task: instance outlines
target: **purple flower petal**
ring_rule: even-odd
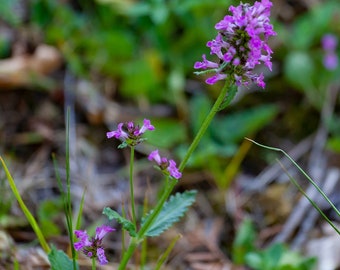
[[[153,151],[149,154],[148,158],[151,162],[153,160],[159,165],[161,165],[162,161],[160,156],[159,153],[158,149],[157,149]]]
[[[225,79],[227,76],[228,75],[224,74],[217,73],[217,74],[211,77],[206,80],[206,83],[212,85],[216,83],[217,81]]]
[[[204,69],[211,68],[209,69],[217,68],[220,66],[216,63],[211,61],[209,61],[206,59],[206,55],[202,55],[203,61],[201,62],[196,62],[194,66],[195,69]]]
[[[169,171],[170,175],[171,176],[177,179],[181,178],[182,174],[178,169],[176,166],[176,162],[173,160],[169,160],[169,165],[167,169]]]
[[[74,232],[76,236],[79,240],[79,241],[74,243],[74,247],[77,251],[85,247],[91,246],[92,244],[92,243],[89,239],[89,237],[86,231],[79,230],[75,230]]]
[[[100,240],[102,240],[105,235],[110,232],[115,231],[115,229],[109,226],[103,225],[101,226],[100,226],[96,228],[96,232],[95,239]]]
[[[143,134],[143,132],[144,134],[146,130],[150,130],[151,131],[155,129],[153,125],[152,126],[150,120],[146,119],[144,119],[143,125],[138,132],[138,134],[139,136]]]
[[[106,133],[107,137],[107,138],[111,138],[113,137],[117,139],[121,139],[120,138],[124,139],[128,138],[128,134],[124,131],[123,132],[122,128],[124,124],[123,123],[119,123],[117,127],[117,130],[108,132]]]
[[[97,251],[97,258],[100,264],[100,265],[104,265],[108,263],[107,259],[106,258],[105,253],[103,248],[98,248]]]
[[[336,36],[332,34],[325,34],[322,38],[321,42],[322,44],[323,49],[326,51],[333,51],[335,50],[337,46],[338,40]]]
[[[326,69],[331,70],[333,70],[337,68],[338,64],[338,56],[334,53],[328,53],[324,56],[323,61],[323,63]]]

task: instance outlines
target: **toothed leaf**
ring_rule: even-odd
[[[48,253],[48,258],[50,262],[52,270],[57,270],[61,269],[68,270],[75,270],[74,267],[75,266],[77,270],[79,269],[77,262],[74,266],[72,260],[61,250],[57,250],[53,245],[52,248],[49,254]]]
[[[197,191],[195,190],[190,191],[186,191],[183,193],[177,193],[173,196],[171,196],[169,200],[165,203],[161,211],[156,219],[148,230],[144,235],[152,237],[159,235],[168,229],[184,215],[188,209],[194,202]],[[142,226],[146,221],[148,217],[152,212],[152,211],[142,220]]]
[[[130,221],[122,217],[120,214],[108,207],[105,207],[103,211],[103,215],[104,214],[107,216],[109,220],[115,219],[118,223],[122,225],[123,228],[127,231],[128,231],[130,236],[134,237],[138,234],[136,234],[136,229],[133,223]]]

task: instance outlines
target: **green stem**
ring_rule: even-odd
[[[156,206],[153,211],[148,217],[146,221],[138,232],[137,237],[132,239],[127,250],[125,252],[118,268],[118,270],[124,270],[129,260],[133,254],[138,245],[142,241],[145,236],[144,234],[146,233],[157,217],[162,209],[164,204],[170,195],[173,189],[177,183],[176,179],[171,178],[166,188]],[[179,170],[182,171],[187,163],[191,155],[196,148],[208,127],[216,113],[220,110],[220,107],[223,102],[224,101],[228,91],[233,84],[227,80],[226,82],[213,106],[210,111],[206,118],[203,122],[196,136],[190,146],[180,165],[179,166]]]
[[[158,203],[141,228],[136,237],[132,239],[128,248],[124,254],[119,266],[118,270],[122,270],[125,269],[128,262],[140,242],[143,241],[144,235],[150,227],[162,209],[163,206],[167,199],[170,195],[174,187],[177,183],[177,179],[171,179],[170,183],[166,188],[161,198]]]
[[[92,270],[96,270],[96,259],[94,256],[92,259]]]
[[[186,153],[182,161],[179,166],[179,170],[182,172],[185,167],[190,157],[198,145],[200,141],[207,129],[215,115],[220,109],[220,107],[226,96],[228,91],[231,87],[231,83],[227,80],[226,82],[213,106],[210,111],[209,113],[203,122],[198,132]]]
[[[132,238],[130,241],[130,243],[127,250],[125,252],[121,261],[119,265],[118,270],[125,270],[126,268],[126,266],[129,260],[133,254],[135,250],[138,246],[139,242],[136,238]]]
[[[125,230],[121,230],[122,234],[122,253],[124,253],[126,249],[125,242],[125,235],[126,231]],[[122,214],[123,218],[126,218],[126,214],[125,210],[124,206],[125,207],[123,203],[122,208]]]
[[[132,214],[132,219],[135,226],[136,228],[136,215],[135,210],[134,193],[133,177],[134,159],[134,148],[132,145],[130,148],[130,168],[129,175],[130,193],[131,206]]]
[[[143,225],[137,235],[137,239],[142,240],[144,237],[144,235],[150,227],[162,209],[164,204],[170,195],[173,189],[177,183],[177,180],[173,178],[171,178],[169,184],[170,185],[167,185],[165,190],[162,195],[162,196],[156,206]]]
[[[76,255],[77,257],[76,252],[74,248],[73,222],[72,219],[73,213],[72,209],[71,190],[71,177],[70,172],[71,174],[70,161],[70,107],[67,107],[66,118],[66,145],[65,143],[66,151],[65,155],[66,177],[67,191],[66,198],[65,213],[70,242],[73,265],[73,269],[76,270],[77,268]]]

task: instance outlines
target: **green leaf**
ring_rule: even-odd
[[[313,23],[313,31],[309,31],[309,30],[313,21],[308,12],[304,16],[300,16],[295,22],[293,27],[293,31],[292,36],[295,38],[290,38],[290,42],[291,42],[290,46],[292,46],[296,49],[301,50],[308,50],[313,42],[312,42],[315,37],[316,33],[317,30],[315,28]]]
[[[55,221],[58,217],[61,212],[63,208],[62,207],[61,200],[57,199],[59,200],[46,200],[41,203],[38,208],[37,214],[40,226],[42,231],[45,236],[46,237],[60,234],[60,230],[58,226],[56,225]]]
[[[211,132],[213,136],[220,144],[225,145],[229,145],[232,143],[236,143],[245,137],[255,133],[272,120],[276,115],[278,111],[277,107],[273,105],[269,104],[270,105],[263,105],[248,109],[238,112],[230,114],[226,116],[216,116],[211,125]]]
[[[152,119],[153,124],[157,128],[152,132],[146,133],[145,137],[147,137],[148,143],[158,148],[162,148],[167,149],[171,148],[183,142],[186,138],[186,130],[184,124],[178,122],[178,120],[171,119],[165,118],[160,119]]]
[[[279,264],[282,257],[285,252],[288,252],[282,243],[275,243],[267,248],[267,249],[263,251],[264,259],[265,262],[269,269],[276,269]]]
[[[17,0],[2,0],[1,3],[0,16],[2,19],[3,20],[13,26],[17,26],[21,23],[22,19],[20,17],[20,12],[16,12],[16,7],[20,5],[20,2]]]
[[[261,253],[257,252],[251,252],[246,254],[245,253],[245,258],[246,264],[252,268],[252,269],[259,270],[264,270],[264,259]]]
[[[74,268],[73,261],[61,250],[57,250],[53,245],[51,251],[48,255],[48,258],[50,262],[52,270],[61,270],[59,269],[68,270],[74,270]],[[76,263],[76,269],[79,269],[78,265]]]
[[[327,149],[329,149],[334,152],[339,153],[340,153],[340,137],[338,136],[336,137],[335,137],[328,139],[327,144]]]
[[[238,231],[232,247],[232,254],[233,262],[240,265],[245,263],[247,254],[251,253],[255,250],[254,241],[255,243],[255,238],[256,236],[254,227],[251,221],[252,220],[247,219],[242,222],[242,223]],[[256,265],[258,265],[260,261],[259,257],[255,255],[251,257],[252,263],[251,265],[254,266],[255,262],[256,260]]]
[[[122,217],[120,214],[108,207],[105,207],[103,211],[103,215],[104,213],[109,219],[110,220],[115,219],[118,223],[122,225],[125,230],[128,231],[131,237],[137,237],[135,225],[130,221]]]
[[[282,256],[281,260],[280,261],[280,269],[289,269],[304,270],[313,269],[313,266],[314,268],[316,262],[316,258],[314,257],[310,257],[306,258],[302,257],[299,253],[288,250],[286,250],[286,251]]]
[[[192,132],[194,135],[198,131],[202,124],[202,123],[209,112],[210,108],[212,107],[212,103],[210,99],[206,96],[201,94],[199,94],[195,96],[190,100],[190,111],[189,109],[190,115],[190,119],[189,123],[191,124]]]
[[[144,235],[152,237],[159,235],[168,229],[184,215],[188,209],[194,202],[197,191],[195,190],[190,191],[186,191],[183,193],[177,193],[173,196],[171,196],[169,200],[164,204],[163,208],[158,216],[152,225]],[[148,216],[142,220],[142,226],[146,221]]]
[[[284,74],[288,81],[294,86],[302,90],[313,89],[313,83],[312,79],[315,74],[315,66],[312,58],[309,54],[304,51],[291,51],[286,57],[284,65]]]
[[[153,102],[158,101],[165,95],[165,91],[160,91],[161,87],[161,80],[163,79],[160,75],[161,71],[160,60],[160,56],[158,52],[154,50],[150,50],[152,51],[145,52],[143,56],[135,59],[131,61],[125,63],[122,68],[122,73],[123,79],[121,83],[120,93],[127,98],[134,98],[135,100],[139,100],[142,98],[148,98],[146,99]]]

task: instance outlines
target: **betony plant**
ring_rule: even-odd
[[[239,86],[249,86],[252,82],[265,89],[264,75],[254,69],[259,65],[264,64],[267,68],[272,69],[271,57],[272,51],[268,44],[268,38],[275,35],[269,16],[272,3],[268,0],[257,1],[252,5],[244,3],[229,8],[231,15],[227,15],[214,26],[218,32],[215,38],[207,43],[211,55],[215,55],[216,59],[209,61],[204,53],[202,61],[197,61],[194,66],[197,75],[213,74],[206,79],[206,84],[214,84],[220,81],[225,83],[210,110],[192,141],[181,162],[177,165],[175,160],[162,157],[157,149],[153,150],[148,157],[149,161],[156,163],[156,168],[161,172],[165,185],[159,199],[154,207],[141,217],[137,216],[134,199],[134,162],[135,146],[145,141],[145,133],[155,129],[150,120],[144,119],[142,127],[134,122],[119,123],[116,130],[107,132],[107,138],[119,139],[121,143],[118,148],[130,147],[130,161],[129,174],[131,221],[123,212],[123,216],[106,206],[103,211],[109,220],[115,219],[130,236],[129,246],[123,250],[122,258],[118,265],[119,270],[125,269],[135,251],[147,237],[156,237],[168,229],[183,216],[195,200],[196,191],[187,191],[170,196],[173,190],[180,179],[191,155],[195,150],[217,112],[228,106],[234,97]],[[73,263],[69,260],[65,254],[54,248],[50,249],[39,230],[35,230],[39,237],[41,244],[49,255],[50,262],[53,269],[75,270],[79,267],[74,263],[76,256],[74,250],[81,251],[88,257],[92,259],[92,269],[96,269],[96,261],[103,265],[108,262],[104,252],[103,237],[115,229],[105,225],[98,226],[94,238],[89,237],[86,231],[73,228],[73,233],[79,241],[73,241],[72,251]],[[66,197],[68,209],[71,209],[70,189],[68,180]],[[172,250],[168,248],[157,265],[157,270],[165,260],[165,256]],[[69,177],[69,163],[66,168]],[[71,219],[68,226],[73,227]],[[25,213],[30,211],[23,208]],[[32,225],[35,229],[34,219]],[[6,169],[4,162],[0,160]]]
[[[193,203],[195,192],[188,192],[174,196],[167,201],[179,179],[191,155],[196,148],[216,113],[228,106],[235,95],[238,86],[249,86],[252,82],[263,88],[265,87],[264,77],[262,73],[257,74],[255,70],[256,65],[265,64],[271,71],[272,67],[271,58],[272,51],[268,44],[268,37],[276,35],[269,18],[272,4],[269,0],[263,0],[252,5],[242,3],[236,7],[232,6],[228,9],[233,15],[227,15],[214,26],[218,32],[216,38],[206,44],[210,49],[210,54],[218,56],[216,62],[207,60],[206,55],[202,55],[203,61],[195,63],[194,68],[202,70],[194,73],[199,75],[213,73],[206,81],[207,84],[214,84],[220,81],[224,81],[224,86],[210,111],[206,117],[178,167],[174,161],[160,156],[158,150],[152,151],[148,157],[149,160],[155,161],[166,179],[166,185],[157,204],[141,221],[139,230],[137,230],[137,218],[134,210],[133,185],[133,166],[134,146],[144,140],[141,136],[147,129],[152,130],[154,129],[149,120],[145,119],[142,128],[132,122],[126,123],[119,123],[117,130],[106,133],[109,138],[114,137],[122,140],[119,148],[128,146],[131,148],[130,171],[130,190],[132,214],[132,222],[121,216],[115,211],[106,207],[103,212],[111,219],[118,221],[129,233],[131,237],[130,244],[124,253],[118,269],[125,269],[136,248],[149,236],[157,236],[167,229],[187,211],[187,207]]]

